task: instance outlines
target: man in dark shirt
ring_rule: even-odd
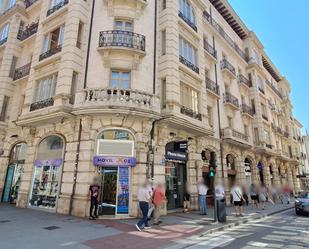
[[[98,202],[100,191],[100,187],[98,183],[99,182],[97,178],[94,178],[92,183],[89,188],[89,197],[91,202],[90,209],[90,216],[89,218],[94,220],[94,219],[98,218],[97,210],[98,208]]]

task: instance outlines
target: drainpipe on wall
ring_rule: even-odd
[[[75,195],[76,191],[77,176],[79,163],[79,158],[80,148],[82,129],[82,119],[80,116],[79,121],[79,126],[77,144],[76,153],[75,164],[73,180],[72,192],[70,198],[69,211],[69,215],[72,216],[73,199]],[[84,80],[83,84],[83,88],[86,89],[87,85],[88,70],[89,64],[90,51],[91,43],[91,36],[93,24],[94,15],[95,1],[96,0],[93,0],[93,2],[91,12],[90,23],[88,37],[88,42],[86,59],[85,70]]]
[[[153,94],[156,94],[156,69],[157,57],[156,59],[157,53],[157,0],[155,0],[155,4],[154,17],[154,52],[153,69]]]

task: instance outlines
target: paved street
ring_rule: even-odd
[[[275,236],[281,236],[285,233],[293,233],[289,230],[297,231],[294,227],[305,230],[306,222],[308,223],[308,219],[303,222],[301,217],[296,219],[292,211],[285,216],[272,216],[266,219],[262,222],[250,222],[251,227],[239,226],[230,230],[226,233],[215,233],[210,236],[200,237],[201,235],[214,229],[218,229],[223,226],[229,226],[241,221],[252,221],[257,218],[282,211],[293,207],[293,204],[287,205],[269,205],[266,210],[255,210],[247,206],[245,218],[236,218],[233,213],[233,209],[228,208],[228,222],[224,224],[212,224],[212,211],[210,208],[208,216],[202,217],[196,212],[190,214],[178,213],[172,213],[167,216],[162,217],[163,225],[139,233],[134,226],[136,219],[114,220],[109,219],[93,221],[29,209],[22,209],[7,205],[0,205],[0,249],[103,249],[128,249],[183,248],[201,248],[198,242],[207,243],[201,247],[208,245],[216,245],[220,241],[231,243],[232,248],[238,248],[238,241],[246,248],[247,242],[254,241],[265,241],[257,239],[264,237],[268,234]],[[276,226],[273,233],[271,226],[267,230],[262,226],[264,223],[272,226]],[[288,228],[281,230],[277,228],[280,224]],[[301,232],[296,232],[296,236]],[[284,220],[280,217],[286,217]]]
[[[241,249],[273,248],[290,249],[309,249],[309,217],[300,217],[295,215],[293,209],[285,212],[258,220],[248,222],[248,223],[230,228],[224,231],[218,232],[203,236],[196,236],[180,242],[172,246],[168,247],[168,249],[178,249],[182,248],[191,249],[210,249],[214,248]]]

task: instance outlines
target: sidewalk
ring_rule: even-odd
[[[164,248],[175,245],[175,243],[189,237],[202,235],[229,226],[255,219],[293,208],[294,204],[284,205],[278,204],[276,205],[268,205],[266,210],[252,210],[250,206],[246,208],[246,215],[241,218],[233,216],[233,208],[227,208],[228,218],[228,222],[223,224],[217,223],[213,225],[213,210],[210,209],[207,216],[200,216],[197,211],[190,214],[178,213],[173,213],[162,217],[163,225],[155,226],[149,230],[141,232],[137,231],[135,226],[137,219],[115,220],[103,220],[89,221],[89,220],[32,210],[33,209],[21,209],[6,205],[0,205],[0,249],[56,249],[60,248],[79,249],[140,249]]]

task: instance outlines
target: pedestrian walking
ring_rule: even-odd
[[[191,202],[190,204],[191,193],[190,193],[188,184],[186,184],[184,196],[183,205],[184,209],[183,212],[186,213],[190,213],[191,209]]]
[[[198,193],[198,198],[200,211],[200,215],[207,215],[207,210],[206,197],[208,189],[204,182],[204,180],[200,180],[198,183],[197,187]]]
[[[254,208],[254,205],[258,210],[259,205],[258,204],[258,195],[256,186],[252,183],[250,187],[250,197],[252,201],[252,208]]]
[[[98,202],[100,193],[99,189],[100,191],[99,181],[97,177],[96,177],[92,179],[94,180],[93,181],[89,188],[90,207],[89,218],[90,219],[94,220],[94,219],[98,218],[98,212],[97,214],[98,206]]]
[[[262,210],[265,210],[266,204],[267,198],[268,200],[268,195],[267,190],[264,184],[261,184],[259,198],[259,200],[261,204]]]
[[[144,228],[145,229],[149,229],[150,227],[148,224],[148,219],[149,203],[151,200],[151,193],[149,190],[149,182],[146,180],[143,184],[139,189],[138,194],[139,207],[140,207],[142,213],[142,217],[138,223],[136,225],[137,230],[140,231]]]
[[[154,210],[155,208],[154,204],[153,203],[153,195],[154,191],[153,184],[152,182],[149,182],[148,185],[149,192],[151,196],[151,201],[149,203],[149,208],[147,216],[148,217],[148,221],[150,221]]]
[[[237,181],[235,181],[232,188],[231,189],[231,193],[236,213],[236,217],[240,216],[243,217],[243,202],[245,201],[243,197],[242,189],[241,188],[238,184]]]
[[[154,191],[153,197],[154,211],[154,225],[158,225],[162,223],[162,222],[160,219],[161,214],[161,210],[162,204],[165,198],[165,192],[163,186],[163,184],[159,183],[156,187]]]

